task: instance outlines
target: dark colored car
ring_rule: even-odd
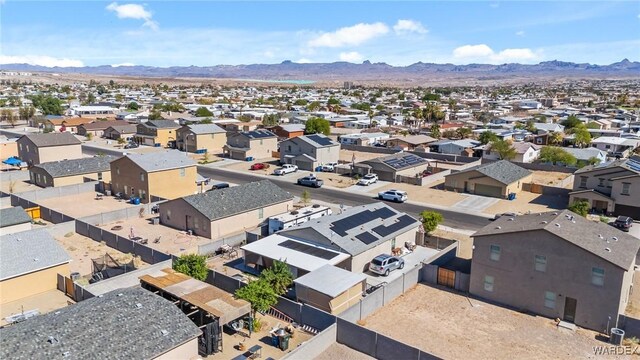
[[[633,224],[633,219],[627,216],[619,216],[613,223],[612,225],[625,232],[629,232]]]
[[[123,147],[126,149],[130,149],[137,148],[140,146],[136,143],[134,142],[130,142]]]
[[[230,187],[228,183],[217,183],[219,184],[214,184],[210,190],[207,191],[209,191],[216,190]]]

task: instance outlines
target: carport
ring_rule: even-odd
[[[295,280],[296,296],[299,302],[308,304],[332,314],[338,314],[360,301],[362,295],[366,288],[366,275],[359,273],[355,273],[327,264]]]

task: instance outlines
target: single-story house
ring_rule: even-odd
[[[401,152],[398,153],[356,163],[353,169],[354,173],[362,175],[373,173],[377,174],[379,179],[384,181],[399,182],[399,176],[411,177],[422,176],[423,172],[430,166],[428,160],[417,155],[410,153]]]
[[[0,236],[25,231],[31,230],[32,228],[31,218],[25,211],[22,207],[10,207],[8,208],[0,209]]]
[[[452,140],[448,139],[444,139],[430,144],[430,151],[435,152],[446,154],[461,155],[465,155],[469,154],[469,150],[481,144],[481,142],[479,141],[468,139]]]
[[[513,159],[513,161],[523,163],[531,163],[537,159],[540,154],[541,146],[532,143],[526,142],[515,142],[510,146],[516,151],[516,155]],[[494,160],[499,160],[499,153],[491,150],[491,144],[485,145],[482,157],[485,159]]]
[[[268,180],[260,181],[183,197],[168,201],[159,205],[161,223],[180,230],[190,230],[197,235],[212,239],[218,239],[257,227],[271,216],[287,212],[293,209],[293,196]]]
[[[298,302],[308,304],[314,307],[335,315],[344,311],[360,301],[365,290],[367,277],[361,273],[355,273],[327,264],[294,280],[295,286],[295,291]]]
[[[22,161],[30,165],[34,165],[46,162],[74,159],[82,158],[81,141],[69,132],[61,133],[44,133],[23,135],[17,140],[19,157]]]
[[[459,172],[453,172],[445,177],[444,188],[450,191],[465,192],[473,194],[502,198],[506,198],[512,193],[517,193],[521,191],[524,183],[530,183],[532,180],[533,173],[506,160],[500,160],[500,161],[478,165]]]
[[[95,120],[88,118],[63,118],[61,119],[54,119],[46,120],[44,124],[44,128],[50,131],[57,132],[64,132],[77,133],[79,126],[90,123]]]
[[[108,127],[108,128],[104,130],[103,136],[108,139],[117,140],[120,138],[125,138],[123,139],[132,138],[137,132],[137,126],[133,124],[125,124],[123,125],[112,125]]]
[[[429,145],[438,140],[428,135],[408,135],[410,136],[398,137],[389,139],[386,141],[387,147],[392,148],[399,148],[403,150],[414,150],[417,148],[429,148]]]
[[[569,148],[571,147],[562,149],[575,157],[577,161],[577,165],[580,166],[588,165],[591,158],[599,159],[599,163],[604,163],[607,158],[607,152],[594,147],[584,148]]]
[[[386,133],[377,132],[375,133],[359,133],[342,135],[338,137],[338,141],[343,145],[349,145],[370,146],[387,141],[391,137]]]
[[[116,157],[107,155],[108,156],[99,156],[61,161],[48,162],[35,165],[29,169],[31,183],[43,187],[53,187],[85,183],[86,179],[93,181],[101,181],[110,182],[111,178],[110,169],[110,163],[116,159]]]
[[[128,123],[124,121],[96,121],[94,122],[82,124],[77,127],[77,135],[87,136],[90,132],[90,134],[95,137],[103,137],[105,130],[112,126],[128,125]]]

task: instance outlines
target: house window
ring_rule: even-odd
[[[580,179],[580,186],[581,188],[585,188],[587,187],[587,183],[588,177],[584,176],[581,176]]]
[[[103,179],[103,175],[102,172],[98,172],[97,175],[99,181]]]
[[[26,145],[26,151],[29,152],[30,152],[29,145]]]
[[[535,270],[541,272],[546,272],[546,268],[547,262],[546,256],[539,255],[535,255]]]
[[[195,217],[194,220],[194,227],[195,229],[199,229],[199,221],[198,217]]]
[[[171,218],[171,210],[167,210],[165,214],[166,220],[170,220]]]
[[[181,168],[180,171],[180,177],[185,177],[186,175],[186,170],[185,168]]]
[[[264,215],[263,210],[265,209],[261,208],[259,209],[258,210],[258,218],[261,219],[262,219]]]
[[[19,150],[22,151],[23,150],[22,145],[23,144],[19,144]]]
[[[140,173],[140,181],[144,182],[145,180],[144,173]]]
[[[116,167],[116,172],[118,176],[120,174],[120,170],[119,167]]]
[[[548,308],[553,309],[555,308],[556,296],[555,292],[545,291],[545,297],[544,306]]]
[[[621,194],[624,195],[630,195],[630,183],[623,183],[622,185],[622,189]]]
[[[291,147],[289,144],[287,147],[287,151],[290,152],[291,152]]]
[[[592,279],[591,281],[593,285],[599,286],[603,286],[604,284],[604,279],[605,273],[604,269],[593,267],[592,270]]]
[[[599,185],[597,185],[602,187],[605,186],[604,180],[606,179],[603,178],[599,178]]]
[[[484,290],[489,292],[493,292],[494,288],[494,277],[492,276],[486,275],[484,278]]]
[[[498,261],[500,260],[500,256],[501,250],[500,246],[496,245],[491,245],[490,248],[490,259],[494,261]]]

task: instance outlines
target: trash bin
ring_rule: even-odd
[[[273,334],[272,337],[272,345],[276,347],[279,347],[279,337],[277,335]]]
[[[255,159],[252,157],[246,157],[246,161],[252,161]]]
[[[290,335],[288,334],[284,335],[279,337],[279,348],[283,351],[287,351],[289,347],[289,343]]]
[[[130,200],[131,204],[138,205],[140,204],[140,198],[138,197],[131,197]]]
[[[624,339],[625,331],[621,329],[617,328],[612,328],[610,334],[610,343],[618,346],[622,345],[623,339]]]
[[[72,281],[80,280],[81,276],[79,272],[71,272],[70,277]]]

